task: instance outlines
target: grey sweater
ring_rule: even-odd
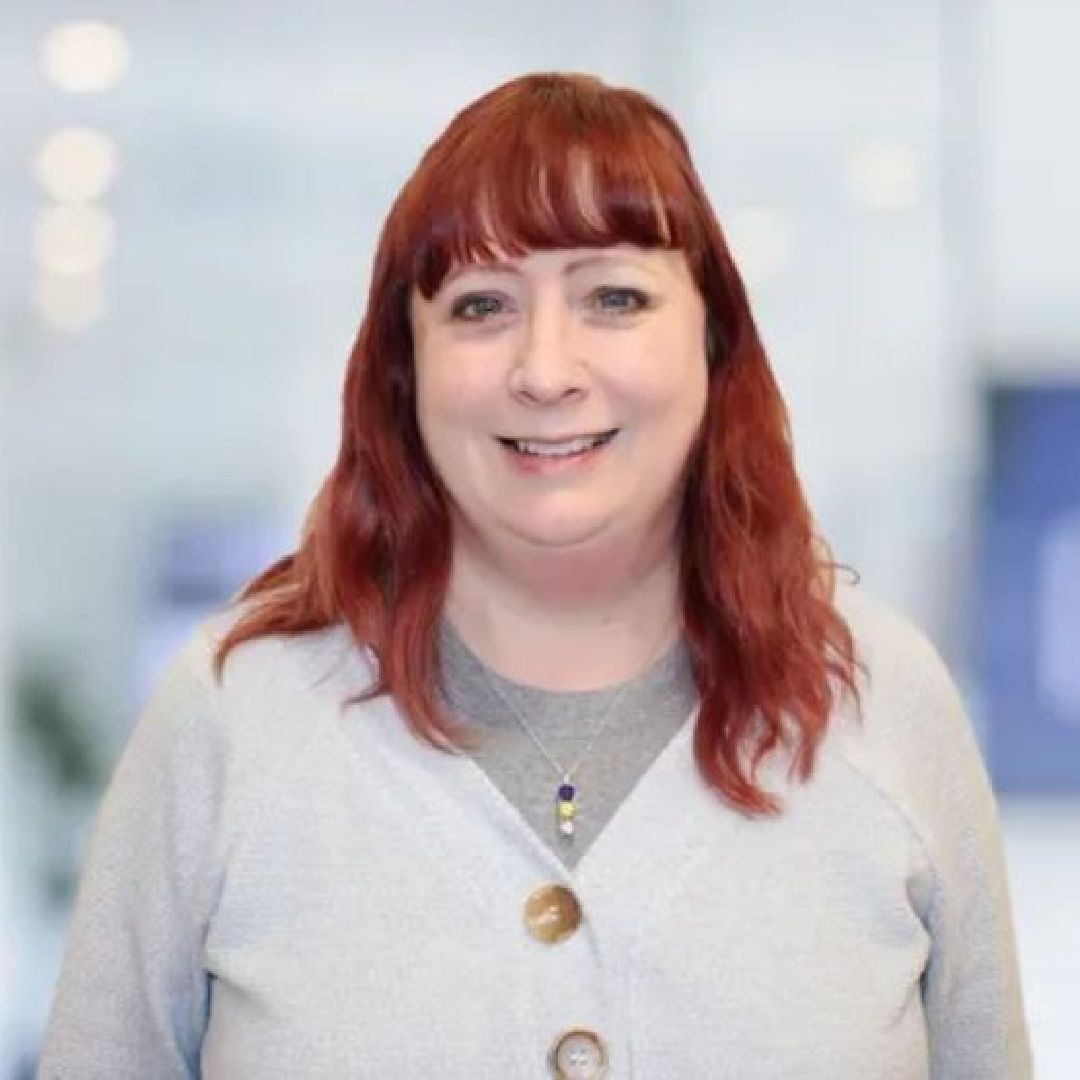
[[[573,867],[564,863],[474,759],[435,751],[412,736],[386,698],[343,710],[341,700],[370,679],[370,663],[341,629],[247,644],[229,661],[223,686],[209,676],[209,656],[228,618],[208,624],[176,661],[134,733],[107,794],[90,848],[41,1066],[40,1077],[88,1080],[423,1078],[489,1080],[544,1078],[552,1042],[569,1028],[588,1028],[605,1041],[612,1077],[680,1080],[1025,1079],[1030,1063],[994,800],[958,695],[934,650],[914,628],[858,590],[844,588],[839,599],[870,670],[862,724],[838,707],[812,782],[792,785],[777,761],[760,778],[786,800],[779,818],[754,821],[731,810],[702,783],[692,759],[693,713],[654,758]],[[581,927],[558,945],[542,944],[526,930],[522,907],[534,889],[550,882],[572,889],[582,908]]]

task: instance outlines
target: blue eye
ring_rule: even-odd
[[[600,287],[593,291],[591,298],[594,306],[602,313],[619,314],[628,314],[638,312],[646,308],[648,304],[648,297],[642,290],[628,287]]]
[[[457,298],[451,306],[451,314],[453,318],[465,321],[481,321],[489,317],[499,314],[504,308],[503,299],[496,295],[485,293],[470,293]]]

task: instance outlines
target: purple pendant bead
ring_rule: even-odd
[[[558,790],[558,799],[561,801],[573,801],[575,793],[574,785],[568,784],[561,784]]]

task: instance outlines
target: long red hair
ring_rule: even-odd
[[[367,309],[350,356],[344,385],[342,437],[336,463],[312,504],[298,550],[267,569],[243,590],[244,613],[221,643],[215,659],[219,676],[228,652],[248,639],[270,634],[298,634],[342,622],[377,659],[377,679],[359,700],[389,693],[413,731],[440,749],[453,750],[465,744],[463,728],[440,706],[438,627],[449,579],[451,532],[446,497],[421,442],[416,419],[409,300],[414,287],[429,300],[453,264],[538,249],[609,245],[618,242],[682,250],[707,310],[708,401],[687,470],[680,525],[680,586],[684,631],[701,702],[694,735],[694,755],[704,779],[730,803],[748,813],[777,813],[782,804],[756,781],[764,757],[787,749],[793,774],[808,780],[837,695],[849,690],[858,700],[854,638],[833,603],[837,565],[818,536],[796,474],[787,412],[752,317],[745,291],[677,124],[639,92],[608,87],[594,77],[541,74],[518,78],[488,93],[460,112],[424,156],[391,207],[376,250]]]

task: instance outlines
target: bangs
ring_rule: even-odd
[[[692,256],[701,244],[701,227],[693,210],[692,182],[681,165],[689,159],[682,137],[644,97],[632,91],[613,90],[583,79],[570,88],[562,84],[546,88],[541,79],[532,89],[495,105],[482,98],[459,116],[426,156],[413,181],[412,282],[429,301],[451,268],[464,264],[491,262],[503,257],[520,257],[539,249],[610,246],[618,243],[680,249]]]

